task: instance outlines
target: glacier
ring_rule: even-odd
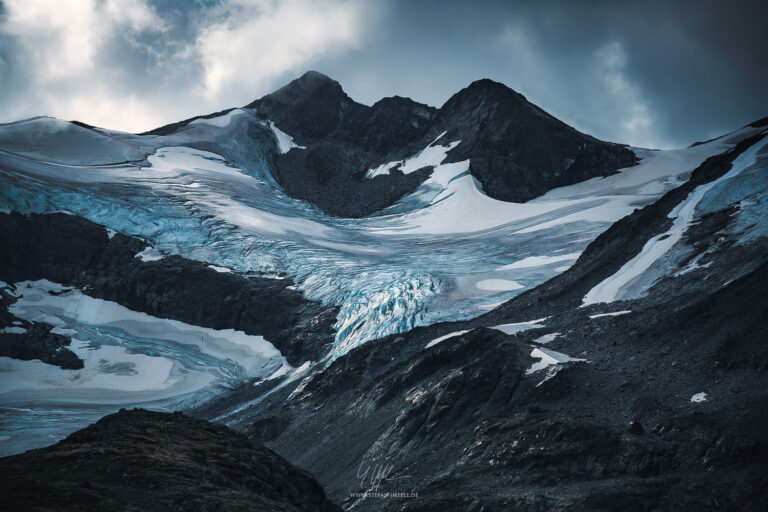
[[[734,143],[724,138],[683,150],[656,151],[636,149],[641,163],[611,176],[557,189],[524,204],[509,203],[488,198],[467,170],[469,162],[442,164],[442,157],[435,159],[433,175],[412,194],[380,214],[361,219],[331,218],[313,206],[287,196],[270,176],[269,155],[285,149],[269,123],[263,124],[250,109],[237,109],[218,118],[196,121],[169,136],[141,136],[75,126],[61,127],[61,121],[41,118],[0,126],[1,209],[30,213],[69,211],[116,231],[146,239],[159,253],[180,255],[234,271],[284,275],[291,278],[307,298],[340,307],[335,344],[328,357],[332,359],[369,340],[439,321],[466,319],[475,316],[563,271],[586,246],[612,223],[682,183],[703,160],[730,147]],[[36,135],[46,139],[55,128],[58,138],[80,147],[81,161],[62,164],[55,147],[46,147],[47,157],[30,149]],[[121,142],[112,162],[106,162],[100,151],[92,162],[91,147],[101,148],[116,139]],[[125,162],[126,152],[134,160]]]

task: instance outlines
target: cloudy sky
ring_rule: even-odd
[[[321,0],[0,0],[0,122],[45,114],[135,133],[194,115],[245,104],[313,68],[336,79],[354,99],[369,104],[382,97],[396,94],[437,106],[474,80],[485,76],[506,83],[555,116],[599,138],[641,146],[674,147],[717,136],[768,114],[768,1],[543,0],[534,1]]]

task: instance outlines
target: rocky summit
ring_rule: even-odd
[[[0,466],[0,486],[3,496],[3,509],[8,511],[91,510],[134,510],[138,511],[201,510],[239,511],[243,510],[322,512],[340,511],[339,507],[327,500],[321,487],[311,475],[293,466],[271,450],[251,444],[245,437],[220,425],[212,424],[177,413],[169,414],[136,409],[113,414],[49,447],[2,459]]]

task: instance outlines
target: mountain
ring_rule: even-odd
[[[768,127],[763,120],[690,148],[659,151],[603,143],[567,127],[501,84],[478,80],[436,110],[399,97],[367,106],[356,103],[330,78],[311,72],[249,105],[195,118],[137,136],[43,117],[0,125],[0,359],[1,455],[16,455],[32,466],[48,452],[35,451],[125,407],[179,411],[233,429],[314,475],[331,501],[353,510],[765,510],[768,440],[766,318],[768,155]],[[86,446],[79,453],[97,458],[98,447]],[[166,421],[149,414],[144,429]],[[194,449],[181,441],[171,453]]]
[[[107,509],[157,511],[172,509],[233,511],[242,510],[328,512],[341,510],[327,500],[320,485],[307,473],[291,465],[271,450],[253,445],[243,436],[228,429],[179,414],[158,413],[136,409],[115,413],[49,447],[1,459],[0,478],[4,510],[102,510]]]

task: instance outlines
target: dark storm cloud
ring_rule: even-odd
[[[638,145],[675,146],[710,138],[768,114],[768,32],[763,28],[768,11],[766,2],[545,0],[536,2],[393,1],[353,0],[246,0],[183,2],[168,0],[123,2],[119,0],[77,0],[50,16],[52,7],[63,3],[35,0],[5,0],[0,35],[0,105],[5,119],[44,112],[59,116],[79,118],[116,128],[143,129],[188,115],[246,103],[311,67],[338,79],[353,98],[370,104],[383,96],[402,95],[437,106],[476,78],[488,77],[508,84],[554,115],[597,137]]]

